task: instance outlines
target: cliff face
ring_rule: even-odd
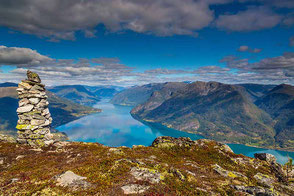
[[[17,145],[13,143],[0,142],[0,192],[4,195],[84,195],[122,195],[126,194],[145,195],[294,195],[293,173],[287,178],[283,167],[275,162],[275,158],[268,154],[257,154],[255,159],[240,155],[234,154],[228,146],[214,141],[205,139],[193,141],[188,138],[158,137],[150,147],[140,146],[112,148],[96,143],[56,142],[37,151],[32,149],[27,145]]]
[[[134,108],[130,113],[136,118],[148,122],[162,124],[170,128],[200,134],[208,138],[230,142],[234,142],[264,146],[271,146],[274,142],[275,132],[271,125],[273,123],[271,117],[265,112],[257,107],[246,95],[244,89],[238,86],[225,84],[214,82],[195,82],[184,86],[180,88],[171,88],[167,86],[158,91],[154,92],[150,98],[144,103]]]

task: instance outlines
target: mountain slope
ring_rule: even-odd
[[[256,84],[248,83],[246,84],[238,84],[238,86],[242,86],[246,91],[249,95],[252,100],[255,101],[266,94],[267,93],[275,87],[277,86],[275,85],[270,85]]]
[[[184,84],[182,83],[151,83],[153,84],[149,84],[141,86],[135,86],[125,90],[117,94],[112,98],[111,103],[119,105],[136,106],[139,104],[141,104],[148,100],[148,99],[152,94],[153,92],[161,90],[165,85],[172,84]],[[169,85],[172,86],[174,85]]]
[[[49,107],[53,121],[52,127],[54,128],[66,123],[74,120],[84,115],[91,113],[100,111],[100,110],[78,104],[71,101],[67,99],[59,97],[55,94],[47,90],[48,100],[50,104]],[[15,135],[16,131],[15,127],[18,119],[16,112],[18,105],[18,101],[17,96],[16,87],[1,87],[0,90],[0,132],[6,134]]]
[[[277,86],[270,91],[265,95],[256,101],[255,104],[262,109],[270,114],[273,119],[274,119],[275,123],[274,127],[276,131],[276,140],[281,146],[285,148],[294,146],[294,87],[290,85],[282,84]]]
[[[184,131],[197,133],[209,138],[230,142],[239,142],[247,144],[263,146],[268,146],[273,144],[275,134],[274,130],[271,126],[272,120],[270,116],[255,105],[243,94],[244,89],[240,89],[240,86],[229,85],[213,82],[206,83],[204,82],[194,82],[196,83],[186,84],[180,88],[172,90],[167,86],[159,91],[153,93],[148,101],[134,108],[131,113],[135,118],[149,122],[162,124],[168,127]]]
[[[123,87],[108,85],[104,86],[84,86],[87,90],[95,94],[96,96],[104,98],[111,98],[116,94],[123,90],[124,89]]]
[[[6,83],[0,83],[0,87],[17,87],[18,85],[19,84],[8,82],[4,82]]]
[[[90,106],[98,102],[100,99],[98,96],[91,92],[87,90],[84,86],[80,85],[64,85],[62,86],[58,86],[47,89],[61,97],[66,98],[76,103],[83,104],[81,105],[86,105]]]

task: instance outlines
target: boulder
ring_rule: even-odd
[[[130,174],[135,177],[135,179],[139,180],[146,181],[152,184],[159,183],[162,178],[163,180],[163,176],[157,171],[153,169],[144,168],[134,167],[132,168],[131,169]]]
[[[205,139],[198,139],[200,140],[196,140],[195,143],[198,146],[202,147],[206,147],[210,144],[212,143],[214,144],[214,148],[218,149],[226,153],[233,153],[232,149],[227,145],[220,142],[214,141],[215,140]]]
[[[88,178],[80,176],[71,171],[67,171],[63,173],[54,177],[56,182],[57,182],[56,185],[64,187],[68,187],[74,189],[74,190],[81,189],[85,189],[90,187],[91,185],[90,183],[85,180]]]
[[[254,175],[254,177],[257,181],[259,185],[270,188],[274,186],[272,184],[276,181],[267,175],[260,173],[256,173],[258,174]]]
[[[263,160],[268,162],[269,163],[276,163],[276,159],[274,155],[266,153],[256,153],[255,152],[254,157],[260,160]]]
[[[248,178],[244,175],[238,172],[233,171],[229,171],[224,169],[220,166],[218,164],[214,164],[216,165],[213,165],[213,170],[217,173],[224,177],[235,178],[241,178],[246,179]]]
[[[163,148],[167,148],[175,146],[185,147],[189,147],[193,145],[194,145],[194,141],[187,137],[181,137],[177,138],[166,136],[159,136],[161,137],[157,137],[153,142],[151,146],[154,147]]]
[[[251,195],[266,196],[276,196],[281,194],[278,194],[272,191],[272,190],[257,186],[245,186],[231,185],[232,188],[241,192],[247,193]]]

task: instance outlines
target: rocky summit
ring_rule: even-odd
[[[247,196],[251,195],[266,196],[294,196],[294,172],[287,172],[287,167],[277,163],[274,156],[269,154],[257,154],[252,158],[239,154],[235,154],[227,145],[213,140],[203,139],[194,141],[188,138],[176,138],[163,136],[155,139],[151,146],[136,145],[131,148],[125,147],[108,147],[98,143],[68,142],[57,141],[39,149],[33,149],[28,145],[20,145],[15,143],[0,141],[0,195],[101,195],[151,195],[212,195],[219,196],[226,195]]]
[[[18,134],[17,143],[26,143],[34,147],[41,147],[49,144],[53,142],[51,133],[50,132],[50,126],[52,122],[51,115],[48,108],[49,102],[47,101],[47,97],[45,89],[45,85],[41,84],[41,80],[39,76],[35,73],[27,70],[27,79],[19,83],[17,89],[19,100],[19,107],[17,108],[18,120],[16,128],[18,129]]]

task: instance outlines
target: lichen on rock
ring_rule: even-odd
[[[20,101],[19,102],[19,106],[17,110],[19,120],[16,127],[18,130],[18,143],[25,143],[37,148],[45,146],[53,142],[51,133],[50,132],[50,127],[52,120],[48,107],[49,104],[47,100],[46,91],[43,84],[41,84],[41,80],[37,73],[32,72],[28,70],[27,73],[27,79],[19,83],[17,90]]]

